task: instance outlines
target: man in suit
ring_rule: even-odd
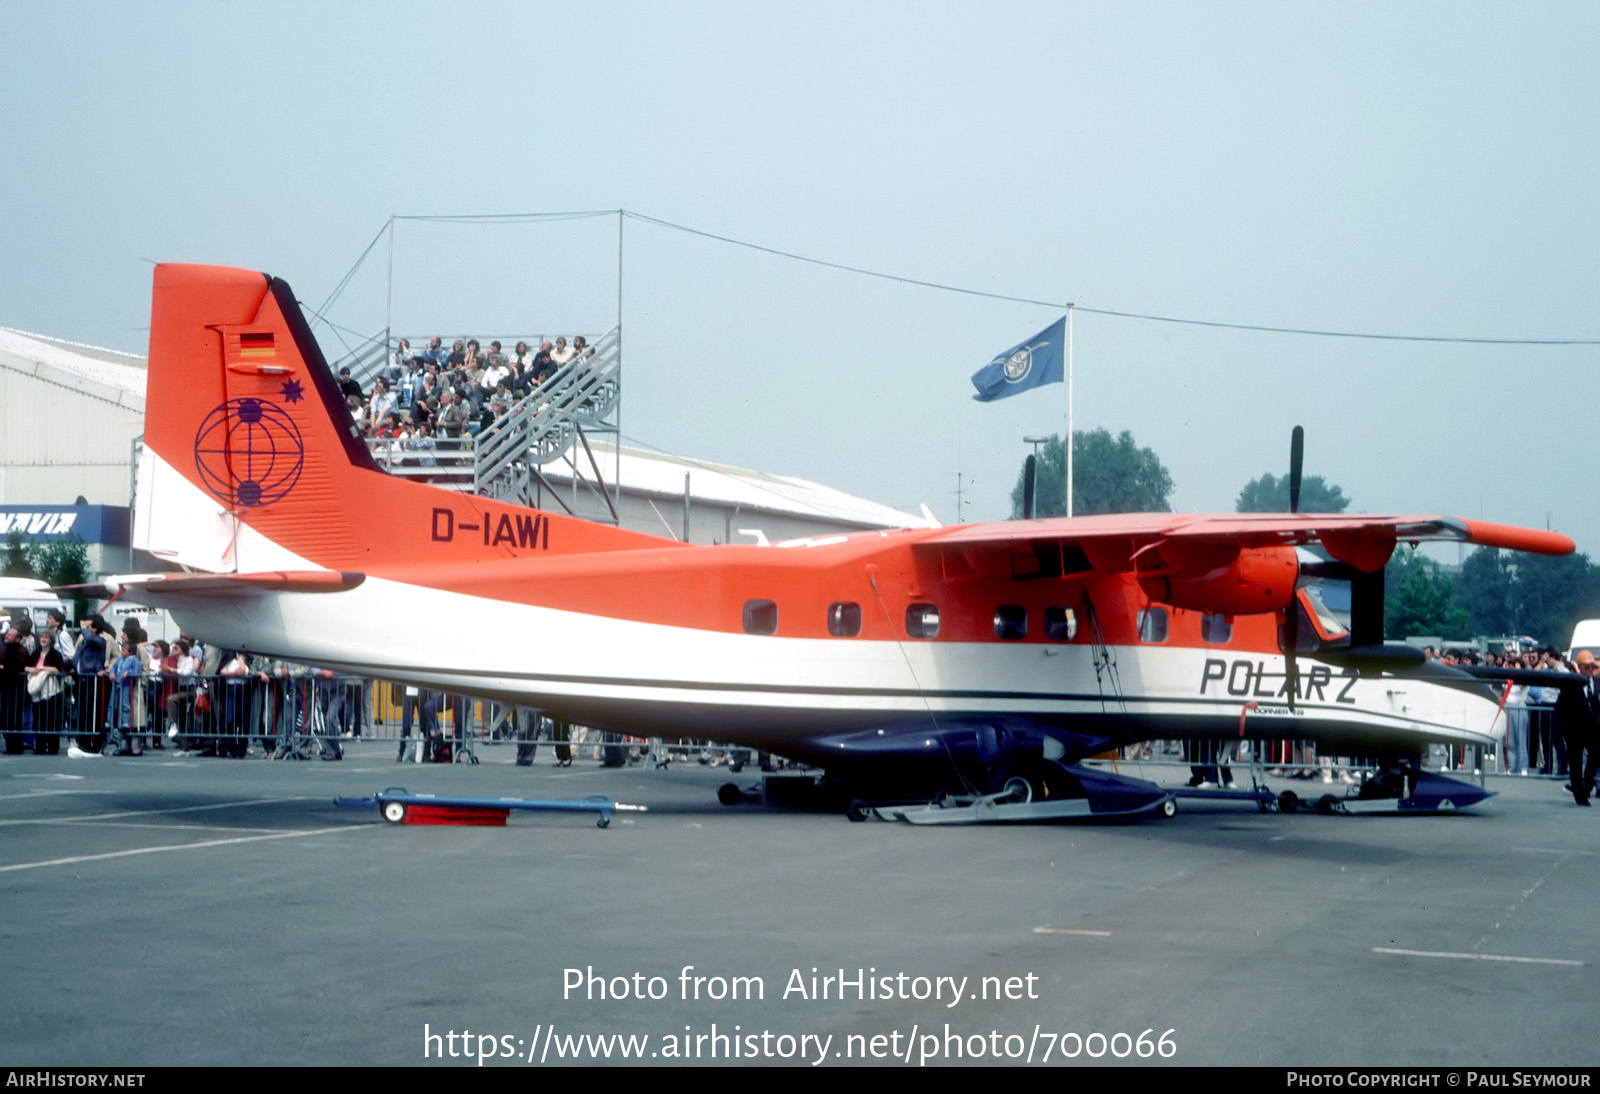
[[[1600,753],[1596,747],[1600,733],[1600,663],[1590,651],[1583,650],[1575,658],[1576,665],[1585,680],[1582,688],[1562,688],[1556,711],[1556,717],[1566,737],[1568,769],[1571,775],[1570,788],[1578,805],[1587,807],[1600,765]]]

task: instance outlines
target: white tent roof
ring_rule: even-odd
[[[694,499],[732,506],[752,512],[784,513],[885,528],[926,527],[929,523],[924,517],[907,513],[803,479],[760,472],[631,447],[624,445],[620,484],[624,492],[644,494],[671,500],[683,497],[685,473],[689,475],[691,491]],[[606,482],[614,481],[616,453],[607,441],[591,439],[595,460]],[[540,469],[552,481],[570,481],[571,470],[563,460]],[[568,454],[577,461],[583,478],[592,480],[594,473],[580,445]]]

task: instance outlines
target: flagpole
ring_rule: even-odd
[[[1065,459],[1066,471],[1066,516],[1070,518],[1074,515],[1073,504],[1073,316],[1074,304],[1070,302],[1067,305],[1067,354],[1066,415]]]

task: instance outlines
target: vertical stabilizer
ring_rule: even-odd
[[[320,568],[365,571],[390,567],[471,562],[657,546],[671,541],[387,476],[372,460],[287,283],[260,273],[220,267],[162,264],[155,269],[144,450],[140,462],[133,545],[186,568],[217,572]]]

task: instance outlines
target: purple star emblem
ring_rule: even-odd
[[[293,403],[300,401],[303,397],[303,389],[299,382],[291,379],[282,385],[281,394],[286,402]]]

